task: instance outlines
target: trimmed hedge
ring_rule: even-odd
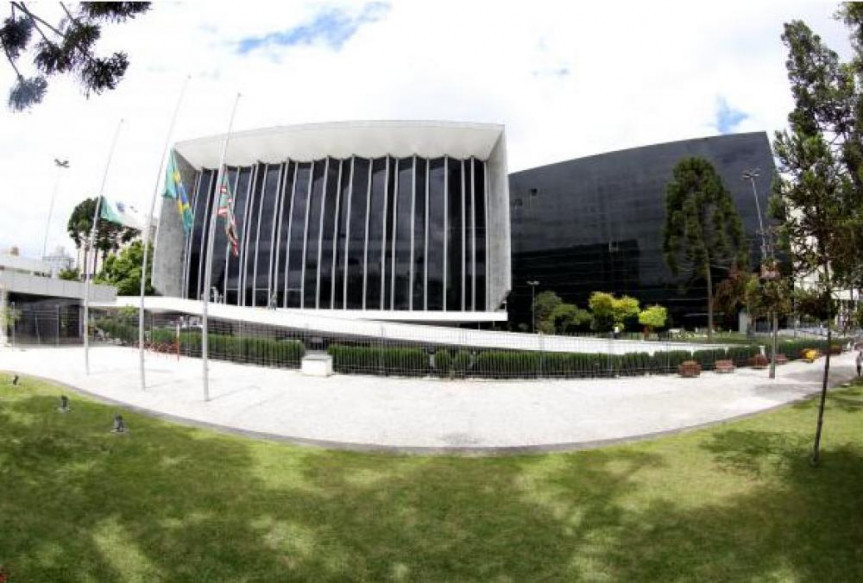
[[[390,348],[332,345],[328,348],[328,352],[333,358],[334,371],[342,373],[352,373],[409,376],[424,376],[429,371],[428,358],[423,349],[411,348]]]

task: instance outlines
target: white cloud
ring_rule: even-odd
[[[0,174],[5,192],[0,203],[0,248],[17,245],[31,255],[39,253],[55,174],[53,157],[69,158],[72,166],[63,176],[52,223],[50,244],[72,246],[65,234],[65,223],[75,203],[98,192],[112,135],[119,119],[125,118],[106,191],[146,209],[152,193],[169,120],[185,75],[192,76],[173,139],[179,140],[224,132],[234,95],[243,92],[236,128],[349,119],[448,119],[506,123],[511,171],[566,159],[647,144],[716,134],[716,105],[719,99],[749,116],[736,127],[737,131],[781,130],[791,105],[780,37],[783,22],[801,17],[841,54],[848,56],[847,30],[832,18],[833,4],[751,3],[593,3],[537,2],[514,4],[420,0],[396,2],[383,20],[364,25],[337,51],[323,43],[288,47],[268,46],[240,56],[235,49],[241,39],[285,30],[310,21],[323,8],[340,4],[221,2],[155,5],[153,11],[130,23],[105,27],[100,50],[126,50],[132,65],[118,90],[86,100],[71,80],[52,80],[46,102],[23,115],[0,109]],[[11,85],[12,71],[0,65],[0,89]]]

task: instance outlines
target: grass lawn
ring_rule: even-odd
[[[122,437],[108,433],[115,409],[72,395],[72,413],[57,412],[60,388],[25,378],[17,389],[0,377],[0,561],[11,574],[11,582],[112,581],[594,581],[863,581],[863,386],[832,393],[827,409],[822,467],[810,468],[808,461],[816,410],[812,401],[738,422],[668,438],[585,452],[493,458],[425,457],[335,452],[241,438],[176,425],[124,412],[132,433]]]

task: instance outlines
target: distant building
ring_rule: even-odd
[[[580,158],[510,174],[510,191],[512,251],[512,291],[508,305],[512,323],[530,323],[531,289],[527,281],[539,281],[536,291],[552,290],[569,302],[585,307],[591,292],[600,291],[632,295],[646,305],[657,303],[668,307],[674,326],[706,326],[706,287],[702,281],[687,282],[685,276],[673,277],[662,258],[662,231],[666,216],[665,206],[666,188],[675,165],[683,158],[695,156],[707,159],[716,167],[742,218],[752,268],[760,264],[759,224],[751,182],[742,180],[743,171],[760,168],[756,186],[762,212],[766,212],[775,168],[767,134],[760,132],[679,141]],[[717,272],[718,278],[724,278],[724,272]]]
[[[239,252],[233,257],[220,219],[212,257],[207,257],[206,228],[214,210],[217,171],[223,135],[188,141],[174,145],[194,215],[194,228],[187,238],[173,200],[163,202],[154,259],[153,284],[162,295],[199,299],[205,293],[231,305],[311,310],[411,321],[481,322],[506,320],[502,305],[510,286],[510,265],[507,163],[503,126],[471,123],[379,121],[315,124],[240,132],[231,136],[227,156],[228,182],[234,195]],[[207,262],[212,263],[212,289],[203,289]]]

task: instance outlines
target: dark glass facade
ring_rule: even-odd
[[[706,288],[703,281],[688,281],[683,277],[674,278],[666,266],[662,254],[662,231],[665,220],[665,193],[675,165],[683,158],[696,156],[705,158],[716,167],[740,214],[751,253],[750,265],[755,268],[760,260],[757,212],[751,183],[742,179],[744,170],[760,168],[756,186],[762,210],[766,208],[775,167],[767,135],[761,132],[689,140],[586,157],[510,174],[510,204],[512,255],[512,289],[508,304],[511,323],[530,323],[531,290],[526,281],[538,280],[537,293],[552,289],[566,301],[585,307],[592,291],[632,295],[644,305],[658,303],[669,308],[673,326],[700,326],[706,324]],[[486,227],[478,221],[485,213],[477,212],[477,231]],[[477,244],[485,243],[485,237],[474,237]],[[717,272],[717,280],[725,276]]]
[[[235,213],[239,242],[239,257],[232,256],[221,218],[217,222],[212,269],[212,285],[229,304],[262,307],[275,303],[278,307],[318,309],[485,311],[486,241],[486,162],[476,159],[401,157],[386,156],[378,158],[328,158],[228,168],[228,180],[235,194]],[[216,170],[206,168],[197,173],[191,201],[195,218],[192,236],[188,238],[183,272],[184,298],[201,298],[206,260],[206,230],[215,193]]]

